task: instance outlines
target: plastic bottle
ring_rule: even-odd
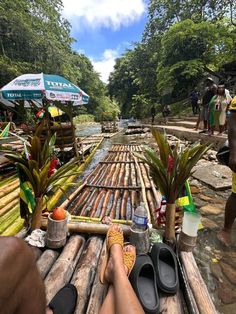
[[[133,219],[133,223],[130,229],[130,243],[134,245],[136,248],[136,254],[146,254],[149,250],[150,246],[149,235],[148,220],[146,208],[144,203],[140,203],[140,206],[137,207],[134,213]]]
[[[145,206],[145,205],[142,201],[139,206],[136,209],[134,213],[133,220],[132,228],[133,230],[138,232],[139,231],[145,231],[148,227],[148,221],[147,212]]]

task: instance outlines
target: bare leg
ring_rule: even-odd
[[[99,314],[110,314],[114,313],[119,314],[145,314],[132,287],[128,279],[127,274],[127,270],[123,262],[123,252],[122,247],[118,244],[114,244],[110,250],[110,256],[108,264],[106,269],[105,276],[107,281],[111,283],[106,297],[100,310]],[[134,250],[134,246],[128,246],[124,249],[129,250]]]
[[[37,314],[44,314],[46,306],[45,291],[43,282],[37,270],[34,256],[29,247],[21,240],[14,237],[1,237],[0,242],[0,283],[1,281],[0,290],[0,304],[1,314],[15,313],[18,314],[32,313]]]
[[[228,199],[226,204],[225,211],[224,227],[217,235],[218,239],[227,246],[230,246],[231,242],[230,235],[233,224],[236,218],[236,212],[235,208],[236,200],[236,195],[235,193],[231,193],[230,197]]]
[[[224,129],[224,126],[223,125],[219,125],[219,134],[222,134]]]

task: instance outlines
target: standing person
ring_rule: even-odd
[[[155,106],[153,105],[151,109],[152,125],[154,122],[154,121],[156,113]]]
[[[210,125],[209,121],[210,117],[209,112],[209,104],[212,98],[216,93],[217,89],[217,87],[212,78],[210,78],[210,77],[206,79],[206,83],[207,87],[206,86],[205,92],[203,96],[202,101],[201,116],[200,120],[203,120],[204,124],[204,130],[198,133],[208,133],[206,132],[210,131]]]
[[[230,111],[230,115],[228,123],[228,137],[230,154],[229,159],[229,166],[232,171],[232,192],[227,201],[225,209],[224,227],[222,229],[217,235],[217,237],[223,244],[227,246],[227,247],[231,245],[231,232],[233,224],[236,218],[236,212],[235,208],[236,200],[236,96],[235,96],[231,102],[229,107]],[[234,93],[236,94],[236,88]]]
[[[198,114],[199,108],[198,109],[198,104],[199,94],[196,88],[190,93],[190,96],[192,108],[193,115]]]
[[[226,110],[232,99],[228,92],[227,94],[225,88],[225,87],[223,84],[219,85],[218,84],[217,93],[211,100],[209,106],[210,110],[210,122],[211,134],[214,134],[215,126],[219,126],[219,134],[223,133],[226,121]]]

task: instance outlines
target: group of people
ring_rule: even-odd
[[[200,133],[205,133],[209,135],[213,135],[217,126],[220,136],[223,132],[227,130],[227,123],[229,115],[230,115],[229,106],[232,99],[229,92],[225,87],[224,83],[219,83],[218,87],[210,77],[206,81],[206,88],[203,95],[201,103],[201,107],[199,109],[200,95],[196,90],[191,93],[191,100],[193,111],[193,113],[197,113],[196,110],[200,111],[197,123],[195,129],[198,130],[199,125],[202,120],[204,124],[204,128]]]

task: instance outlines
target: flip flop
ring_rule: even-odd
[[[133,269],[130,275],[130,281],[133,288],[146,314],[147,313],[154,314],[159,313],[159,309],[160,303],[159,296],[156,284],[155,270],[151,259],[148,255],[144,254],[145,255],[138,255]]]
[[[167,245],[163,243],[155,243],[152,248],[150,255],[152,259],[155,268],[156,274],[156,279],[157,285],[163,292],[172,294],[176,293],[179,287],[178,269],[177,264],[177,260],[175,254],[171,248]]]
[[[71,284],[67,284],[61,289],[56,294],[51,301],[48,306],[52,310],[54,314],[73,314],[75,310],[77,302],[77,290],[75,286]]]
[[[129,277],[130,274],[135,264],[136,258],[136,252],[134,251],[123,251],[123,257],[124,265],[127,267],[128,271],[127,276]],[[124,247],[132,244],[129,243],[126,243],[125,242]]]
[[[104,258],[102,263],[100,275],[100,282],[103,284],[107,283],[106,282],[104,276],[105,278],[105,272],[109,257],[109,251],[113,244],[120,244],[122,247],[123,248],[124,243],[124,239],[123,232],[120,232],[116,230],[109,228],[107,233],[106,240],[106,250]]]

